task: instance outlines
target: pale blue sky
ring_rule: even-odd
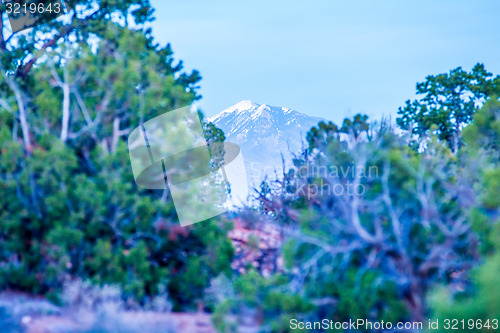
[[[177,1],[153,0],[157,19],[153,26],[154,35],[160,43],[171,43],[177,59],[182,59],[187,69],[198,69],[203,77],[200,106],[207,115],[213,115],[242,100],[249,99],[257,103],[288,107],[307,114],[337,121],[360,112],[379,118],[383,115],[394,115],[405,100],[414,97],[416,81],[424,81],[426,75],[442,73],[459,66],[469,69],[477,62],[483,62],[491,73],[500,74],[500,0],[351,0],[347,1],[325,0],[255,0],[251,1],[229,0],[187,0]]]

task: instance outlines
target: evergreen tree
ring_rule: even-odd
[[[352,120],[346,120],[342,127],[323,123],[309,132],[309,148],[294,161],[295,167],[287,172],[283,180],[264,186],[257,199],[261,204],[259,211],[251,210],[239,216],[249,223],[257,226],[267,223],[275,224],[283,235],[285,243],[283,251],[285,266],[279,283],[258,290],[263,293],[248,292],[257,282],[248,283],[248,278],[240,278],[248,286],[237,291],[236,304],[226,310],[238,313],[249,307],[261,311],[265,323],[273,325],[272,332],[286,332],[290,324],[285,319],[298,318],[305,321],[330,317],[340,322],[364,318],[374,321],[424,321],[428,313],[426,300],[429,290],[436,285],[447,283],[454,278],[457,271],[468,271],[477,259],[477,238],[471,227],[469,212],[474,205],[473,178],[468,176],[469,165],[452,154],[450,150],[435,138],[430,142],[427,151],[420,153],[408,148],[403,138],[397,136],[387,124],[372,126],[364,116],[358,115]],[[272,294],[281,307],[269,309],[266,304]],[[298,297],[293,307],[286,308],[290,294]]]
[[[460,67],[443,74],[428,76],[425,82],[417,83],[416,90],[418,95],[424,95],[421,99],[412,102],[408,99],[405,106],[399,109],[397,122],[400,127],[410,132],[420,139],[413,143],[418,144],[424,138],[429,136],[432,127],[436,125],[439,139],[447,143],[455,153],[462,144],[462,129],[472,121],[475,113],[484,101],[494,95],[499,93],[500,85],[500,76],[493,78],[492,74],[486,71],[483,64],[477,64],[470,72],[466,72]]]
[[[102,1],[89,3],[70,1],[70,5],[76,5],[71,23],[53,22],[36,28],[27,36],[19,35],[20,44],[10,41],[1,49],[4,79],[0,84],[0,262],[0,287],[56,296],[64,281],[77,277],[98,284],[118,284],[132,304],[143,304],[163,290],[167,290],[177,310],[192,307],[201,299],[210,277],[229,271],[232,246],[226,235],[228,225],[220,218],[186,228],[180,228],[169,191],[154,191],[139,189],[134,182],[125,140],[129,132],[142,122],[176,108],[188,105],[200,97],[197,93],[199,72],[185,73],[181,62],[175,62],[170,46],[160,47],[154,43],[148,32],[113,21],[111,13],[121,13],[123,17],[135,16],[139,23],[150,19],[151,9],[146,1]],[[62,29],[67,34],[58,38],[48,47],[37,48],[41,31]],[[223,133],[213,126],[205,125],[208,142],[223,142]],[[87,12],[97,4],[94,14]],[[13,68],[14,63],[23,64]]]
[[[500,328],[500,292],[498,286],[498,275],[500,271],[500,163],[499,155],[500,121],[500,101],[495,98],[487,102],[477,114],[473,125],[466,128],[464,134],[467,145],[467,152],[474,161],[482,166],[479,170],[481,181],[478,185],[479,199],[476,207],[472,212],[471,217],[474,229],[478,234],[483,255],[482,264],[471,273],[471,283],[452,284],[445,288],[437,289],[432,298],[435,318],[441,321],[441,331],[445,331],[446,325],[445,320],[452,318],[459,320],[456,324],[459,330],[478,331],[493,331]]]

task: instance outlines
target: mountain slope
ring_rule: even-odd
[[[300,151],[306,144],[305,137],[310,128],[318,124],[323,119],[309,116],[287,108],[270,106],[265,104],[261,105],[248,101],[243,101],[208,119],[216,126],[224,131],[227,141],[238,144],[241,148],[247,171],[248,185],[257,186],[265,176],[274,177],[275,172],[281,173],[282,167],[282,153],[288,169],[291,165],[292,154]]]

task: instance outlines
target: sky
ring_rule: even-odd
[[[312,116],[322,117],[337,122],[361,112],[377,120],[383,117],[395,118],[398,109],[406,100],[415,98],[415,84],[425,80],[425,76],[443,73],[459,66],[469,70],[478,62],[484,63],[487,70],[500,75],[500,0],[351,0],[347,1],[327,0],[255,0],[251,1],[225,0],[184,0],[180,1],[150,0],[156,10],[152,33],[160,44],[171,43],[176,59],[182,59],[186,70],[198,69],[203,77],[200,92],[203,96],[198,105],[209,117],[243,100],[251,100],[259,104],[287,107]]]

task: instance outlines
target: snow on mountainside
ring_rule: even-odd
[[[309,116],[287,108],[270,106],[265,104],[261,105],[248,101],[243,101],[208,119],[216,126],[224,131],[227,141],[238,144],[241,148],[247,171],[247,177],[250,186],[258,186],[265,175],[274,178],[275,172],[282,173],[282,153],[288,169],[291,165],[292,153],[300,152],[302,148],[306,146],[306,133],[314,126],[324,119]]]

